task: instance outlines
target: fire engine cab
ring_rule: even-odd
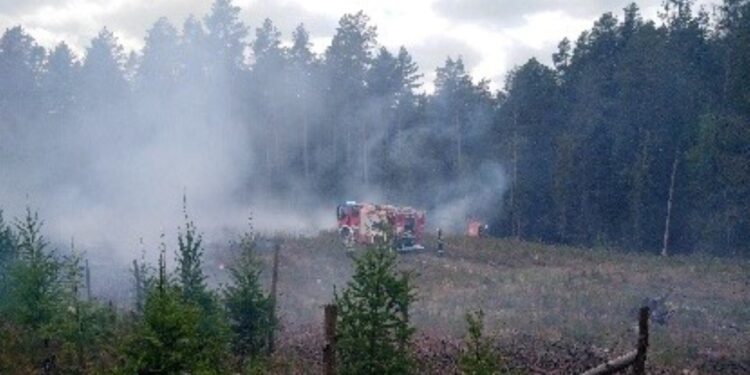
[[[387,244],[400,251],[406,251],[424,249],[420,244],[424,232],[425,220],[425,212],[409,207],[400,207],[389,205],[381,205],[349,201],[337,207],[338,232],[345,244],[349,246],[355,243],[359,244],[370,245],[378,243]]]

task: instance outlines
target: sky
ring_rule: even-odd
[[[573,40],[583,31],[591,27],[595,19],[609,10],[620,16],[623,8],[633,0],[383,0],[375,1],[351,0],[235,0],[234,4],[241,7],[241,18],[251,28],[251,36],[265,18],[272,19],[287,40],[297,24],[304,23],[311,35],[315,50],[320,53],[326,49],[342,14],[363,10],[378,28],[378,40],[381,45],[393,50],[403,45],[408,49],[424,74],[425,89],[430,92],[435,68],[442,65],[448,56],[461,56],[475,79],[490,78],[492,89],[500,88],[509,70],[533,57],[548,64],[559,40],[566,36]],[[0,0],[0,30],[20,24],[44,46],[49,47],[64,40],[82,55],[91,38],[104,26],[114,31],[127,50],[140,49],[147,29],[161,16],[166,16],[174,23],[180,25],[189,14],[204,15],[210,10],[211,0]],[[645,19],[656,19],[663,0],[640,0],[638,4]],[[721,0],[698,0],[697,5],[706,5],[709,10]]]

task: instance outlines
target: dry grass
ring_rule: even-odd
[[[679,256],[670,258],[605,250],[589,250],[492,239],[469,239],[459,237],[446,240],[446,255],[439,257],[430,251],[399,256],[402,269],[417,272],[418,300],[411,313],[420,333],[418,353],[432,361],[442,361],[441,356],[454,356],[458,341],[465,331],[463,316],[467,311],[481,307],[485,311],[488,330],[497,338],[498,346],[510,356],[507,360],[532,373],[563,366],[560,361],[588,363],[621,354],[634,347],[636,311],[646,298],[667,297],[657,310],[669,314],[666,324],[652,324],[652,344],[648,359],[653,371],[662,368],[666,373],[688,369],[702,373],[750,371],[750,261],[742,259],[719,259],[701,255]],[[283,327],[282,335],[289,355],[317,358],[315,346],[319,343],[323,304],[331,301],[333,286],[343,287],[351,274],[351,259],[332,234],[325,233],[315,238],[286,239],[280,258],[279,306]],[[270,250],[261,250],[265,263],[270,261]],[[433,353],[432,346],[443,348],[444,353]],[[435,248],[432,239],[427,239],[427,249]]]

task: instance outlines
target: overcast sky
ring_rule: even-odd
[[[287,39],[298,22],[303,22],[312,36],[315,50],[321,53],[328,44],[341,15],[364,9],[378,28],[378,42],[388,48],[407,47],[425,75],[428,91],[436,67],[442,64],[447,56],[462,56],[475,79],[490,78],[493,88],[500,87],[508,70],[534,56],[547,64],[558,43],[564,36],[574,39],[583,31],[591,27],[595,19],[604,12],[611,11],[620,16],[624,7],[633,0],[384,0],[374,1],[352,0],[234,0],[235,4],[242,8],[241,17],[253,30],[267,17],[272,19]],[[104,26],[113,30],[128,50],[141,48],[146,29],[161,16],[165,16],[179,26],[189,14],[204,15],[210,10],[211,0],[0,0],[0,29],[21,24],[44,46],[48,47],[64,40],[78,51],[83,51],[93,36]],[[638,2],[645,18],[656,19],[662,0],[643,0]],[[698,4],[716,5],[721,0],[699,0]]]

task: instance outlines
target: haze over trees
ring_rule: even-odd
[[[241,139],[243,147],[229,148],[226,153],[249,155],[231,166],[241,177],[242,195],[270,196],[281,201],[299,202],[302,193],[324,203],[357,198],[373,191],[385,201],[437,209],[446,202],[472,200],[485,183],[487,171],[502,168],[507,182],[482,202],[472,202],[460,215],[480,216],[489,221],[494,234],[530,240],[588,246],[603,245],[645,251],[675,251],[748,252],[750,232],[750,2],[742,0],[725,0],[713,18],[686,0],[666,0],[659,20],[643,20],[635,3],[619,14],[605,13],[575,41],[562,40],[550,67],[533,58],[508,74],[503,90],[492,93],[487,82],[470,76],[460,56],[450,56],[438,70],[434,93],[426,94],[420,89],[421,75],[406,47],[391,51],[377,44],[377,29],[362,12],[342,16],[329,47],[320,56],[310,50],[310,35],[300,23],[287,46],[271,20],[252,28],[239,21],[239,9],[228,0],[216,0],[205,18],[189,17],[181,26],[161,17],[147,32],[144,48],[128,56],[113,33],[105,27],[91,42],[83,56],[76,56],[65,43],[46,51],[20,26],[7,29],[0,39],[0,161],[14,170],[48,168],[42,183],[53,186],[67,180],[80,167],[97,173],[98,158],[126,167],[132,146],[164,138],[194,152],[227,148],[220,136]],[[101,186],[86,179],[79,182],[82,193],[95,196]],[[91,144],[107,144],[93,156],[81,151]]]

